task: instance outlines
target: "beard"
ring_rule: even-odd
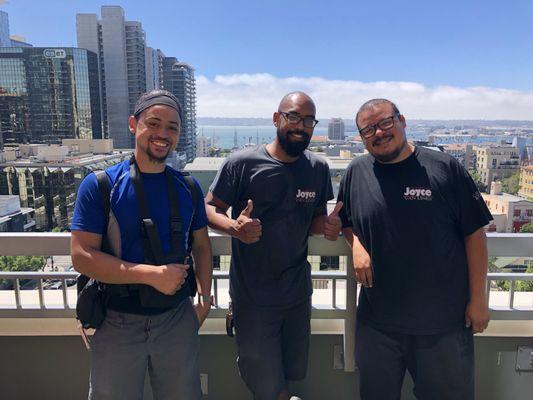
[[[279,125],[276,131],[278,142],[287,155],[294,157],[298,157],[306,150],[309,145],[312,136],[301,130],[287,130],[285,136],[281,133],[281,128]],[[298,134],[303,135],[305,139],[301,140],[291,140],[291,135]]]

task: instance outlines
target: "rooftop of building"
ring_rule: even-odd
[[[518,202],[531,203],[533,206],[533,202],[525,198],[514,195],[507,193],[501,192],[503,193],[496,194],[492,194],[482,193],[482,197],[486,200],[488,199],[492,200],[495,199],[511,203],[520,203]]]
[[[91,154],[93,153],[74,155],[70,155],[62,161],[39,161],[32,157],[20,157],[15,160],[2,163],[0,163],[0,167],[22,167],[33,168],[46,167],[50,168],[77,167],[82,167],[98,163],[102,164],[101,169],[105,168],[114,164],[117,157],[121,157],[125,155],[129,155],[132,151],[122,150],[120,151],[114,151],[110,154]]]
[[[114,164],[118,158],[129,156],[133,150],[117,150],[113,149],[113,142],[109,139],[63,139],[62,145],[54,144],[38,144],[34,143],[28,144],[10,145],[9,147],[5,147],[4,151],[13,154],[14,151],[17,156],[14,160],[0,162],[0,167],[33,168],[47,167],[48,168],[63,168],[82,167],[100,163],[98,169],[107,167]]]
[[[190,172],[201,171],[218,171],[224,161],[227,157],[196,157],[192,163],[188,163],[184,168],[184,171]],[[346,169],[348,165],[352,160],[352,158],[344,158],[332,156],[328,156],[321,152],[316,152],[314,153],[324,158],[328,162],[329,168],[333,170]],[[364,153],[358,153],[353,156],[361,155]]]
[[[449,151],[456,150],[462,150],[462,151],[466,150],[466,149],[468,145],[467,143],[454,143],[450,144],[447,144],[443,145],[444,149]]]

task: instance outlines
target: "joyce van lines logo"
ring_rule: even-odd
[[[409,186],[405,188],[405,192],[403,194],[405,200],[420,200],[431,201],[432,199],[432,192],[430,188],[418,187],[409,187]]]
[[[296,201],[301,202],[312,202],[314,201],[316,197],[316,191],[298,189],[297,193],[296,194]]]

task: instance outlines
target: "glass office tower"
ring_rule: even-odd
[[[4,144],[15,143],[60,143],[63,138],[102,138],[102,124],[98,77],[98,67],[96,54],[84,49],[74,48],[23,48],[8,47],[0,49],[0,121]]]

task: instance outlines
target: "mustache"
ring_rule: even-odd
[[[301,135],[305,137],[310,137],[310,135],[304,131],[302,130],[288,130],[286,133],[287,137],[289,135]]]
[[[392,134],[388,134],[386,135],[379,137],[381,138],[376,138],[372,143],[373,146],[378,145],[383,141],[387,140],[393,136]]]
[[[170,144],[170,142],[167,138],[157,137],[151,137],[150,140],[153,140],[162,141],[168,144]]]

